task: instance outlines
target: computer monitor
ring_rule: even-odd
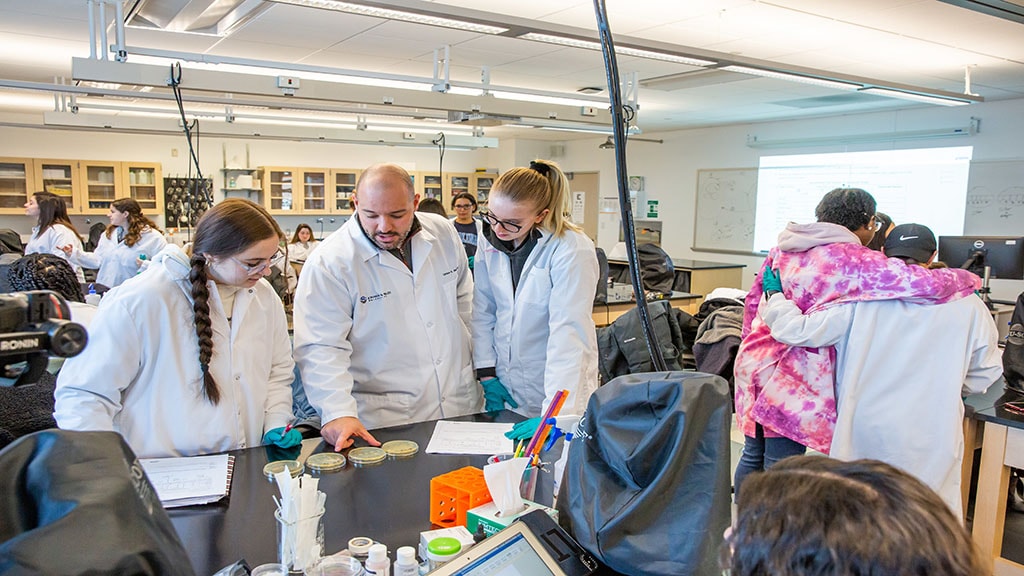
[[[967,269],[980,276],[984,276],[984,266],[990,267],[990,278],[1007,279],[1024,279],[1024,237],[968,236],[939,236],[938,241],[938,259],[951,267]]]

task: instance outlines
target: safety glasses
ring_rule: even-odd
[[[268,259],[257,264],[247,264],[233,257],[228,257],[234,261],[249,275],[255,274],[263,271],[270,267],[278,264],[285,258],[285,254],[279,249],[275,254]]]

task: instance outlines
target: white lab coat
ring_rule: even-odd
[[[482,410],[482,395],[473,375],[469,331],[473,285],[465,252],[453,226],[439,215],[416,213],[422,229],[410,239],[414,271],[389,252],[378,249],[364,234],[355,215],[320,244],[303,266],[294,307],[294,352],[308,399],[325,424],[340,417],[357,417],[369,429],[475,413]]]
[[[288,260],[296,262],[303,262],[308,259],[309,255],[319,246],[320,242],[315,240],[312,240],[305,245],[300,242],[292,243],[288,245]]]
[[[160,232],[147,227],[132,247],[117,239],[117,229],[108,237],[104,231],[94,252],[83,251],[81,246],[76,246],[69,259],[72,263],[87,268],[98,269],[96,282],[111,288],[119,285],[139,272],[140,267],[136,260],[141,254],[151,259],[168,244]]]
[[[830,456],[846,460],[869,458],[881,460],[901,468],[928,484],[947,502],[958,518],[962,515],[960,486],[963,451],[962,419],[964,410],[961,395],[982,393],[1001,376],[1002,369],[997,330],[989,312],[979,298],[972,296],[944,304],[931,306],[895,300],[842,304],[807,316],[782,296],[773,296],[758,312],[772,331],[773,338],[788,345],[810,347],[835,346],[837,355],[836,390],[838,416]]]
[[[178,246],[169,245],[157,255],[147,271],[105,294],[89,329],[89,342],[82,354],[68,360],[59,375],[55,395],[55,418],[59,428],[77,430],[112,430],[120,432],[139,457],[161,457],[212,453],[261,445],[265,431],[287,425],[291,419],[293,367],[285,315],[281,302],[266,281],[236,292],[230,325],[213,282],[209,281],[209,303],[215,343],[210,369],[221,391],[220,403],[213,405],[203,396],[198,342],[194,327],[188,259]]]
[[[33,228],[32,236],[25,247],[24,255],[29,255],[37,253],[53,254],[69,261],[73,268],[79,281],[84,283],[85,279],[82,268],[69,260],[67,254],[61,250],[61,246],[71,245],[80,251],[82,247],[82,241],[76,233],[65,225],[57,223],[50,226],[40,235],[37,226]]]
[[[598,349],[592,313],[599,273],[595,247],[591,240],[581,233],[569,230],[557,238],[545,231],[528,257],[522,272],[516,293],[512,292],[511,266],[507,255],[496,248],[481,234],[475,259],[475,283],[473,318],[474,363],[476,368],[495,367],[498,377],[519,405],[516,411],[528,417],[540,416],[559,389],[567,389],[570,393],[561,411],[565,414],[582,414],[590,395],[598,384]]]

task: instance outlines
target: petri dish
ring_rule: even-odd
[[[326,472],[331,472],[339,470],[346,465],[346,456],[337,453],[325,452],[310,455],[306,461],[306,465],[311,471]]]
[[[381,449],[385,451],[388,456],[399,458],[408,457],[417,453],[419,449],[417,442],[406,440],[393,440],[382,444]]]
[[[268,480],[273,481],[275,474],[286,469],[288,470],[293,478],[302,474],[304,470],[303,464],[295,460],[280,460],[276,461],[270,462],[264,466],[263,471]]]
[[[378,463],[387,458],[387,453],[380,448],[374,447],[360,447],[349,450],[348,457],[354,465],[362,465]]]

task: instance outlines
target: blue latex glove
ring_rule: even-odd
[[[469,256],[468,259],[468,266],[470,270],[473,270],[474,266],[474,262],[475,256]]]
[[[540,417],[534,417],[515,424],[511,431],[504,433],[506,437],[514,441],[525,440],[529,440],[534,434],[536,432],[541,420]]]
[[[300,432],[294,428],[286,432],[284,427],[279,427],[270,430],[263,436],[263,445],[272,444],[282,448],[290,448],[300,445],[302,441],[302,436]]]
[[[489,378],[480,382],[484,392],[485,404],[485,411],[492,412],[503,410],[506,403],[513,408],[518,408],[518,404],[516,403],[500,380],[496,378]]]
[[[781,280],[778,272],[773,270],[770,266],[765,268],[762,277],[762,287],[764,292],[775,291],[782,292]]]

